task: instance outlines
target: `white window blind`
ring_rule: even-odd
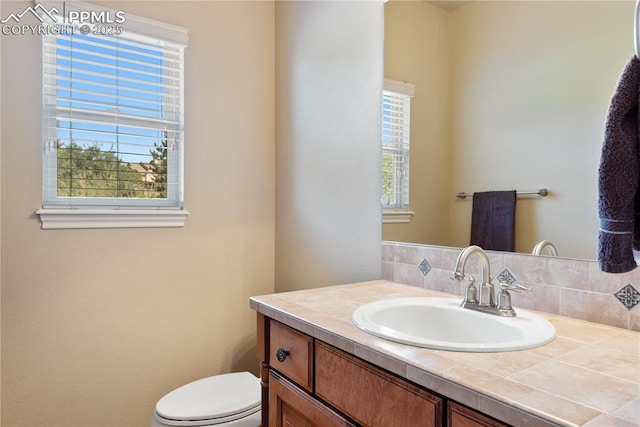
[[[183,147],[184,49],[186,45],[186,30],[127,15],[127,21],[118,35],[83,34],[77,26],[73,32],[43,35],[43,128],[44,150],[43,175],[43,207],[158,208],[183,209]],[[148,35],[162,32],[165,27],[181,37],[174,41]],[[84,3],[82,7],[94,9],[98,8]]]
[[[409,170],[410,148],[410,116],[411,98],[414,93],[414,85],[389,79],[385,79],[382,103],[382,110],[383,114],[382,121],[382,175],[383,179],[382,186],[382,204],[384,209],[409,209]]]

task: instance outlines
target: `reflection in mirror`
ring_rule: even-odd
[[[463,247],[469,244],[472,202],[454,197],[457,193],[515,189],[525,191],[546,187],[550,190],[548,197],[527,197],[517,199],[515,251],[528,254],[538,241],[550,239],[562,256],[595,259],[598,228],[597,199],[597,173],[607,108],[619,75],[633,52],[633,2],[585,1],[489,1],[449,2],[461,7],[439,7],[438,2],[389,0],[385,5],[385,77],[416,85],[411,107],[410,192],[409,208],[414,213],[409,223],[383,223],[383,240]]]
[[[558,256],[557,249],[553,243],[547,240],[542,240],[535,245],[532,251],[532,254],[535,255]]]

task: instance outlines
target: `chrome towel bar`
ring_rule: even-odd
[[[529,191],[519,192],[521,191],[516,192],[517,197],[518,196],[525,195],[538,195],[544,197],[546,197],[549,193],[547,189],[543,188],[536,191]],[[473,196],[473,193],[472,193],[461,192],[456,194],[456,197],[462,199]]]

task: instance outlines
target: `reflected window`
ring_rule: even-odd
[[[411,215],[409,208],[409,171],[410,149],[410,119],[411,99],[414,94],[414,85],[409,83],[389,79],[385,79],[382,102],[382,195],[381,199],[384,215],[384,222],[408,222]]]

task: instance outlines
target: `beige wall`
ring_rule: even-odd
[[[41,205],[40,46],[37,37],[2,37],[1,65],[2,217],[2,426],[147,426],[156,400],[175,387],[204,376],[244,369],[257,370],[255,351],[255,315],[248,307],[248,297],[276,290],[286,290],[379,278],[381,261],[379,192],[380,168],[380,94],[382,83],[382,2],[233,2],[211,1],[105,2],[112,8],[189,28],[190,40],[186,54],[185,203],[191,214],[184,229],[41,230],[35,211]],[[2,12],[23,10],[28,2],[2,2]]]
[[[448,244],[448,204],[452,190],[447,178],[452,174],[450,158],[451,92],[451,28],[449,12],[422,1],[400,1],[394,0],[385,4],[385,32],[384,69],[385,77],[415,84],[415,93],[411,107],[410,209],[415,213],[409,224],[383,224],[383,240],[419,242],[443,245]]]
[[[379,278],[381,273],[380,223],[381,119],[383,5],[381,1],[358,2],[284,1],[276,4],[276,126],[277,190],[275,286],[278,291],[307,288]]]
[[[544,199],[519,199],[517,204],[516,251],[529,253],[536,242],[543,239],[553,240],[562,256],[595,259],[598,223],[597,206],[597,172],[607,107],[620,72],[633,52],[632,21],[634,3],[629,1],[481,1],[468,4],[450,13],[452,65],[451,160],[451,175],[423,183],[426,187],[416,189],[417,181],[411,180],[412,190],[426,193],[448,181],[447,199],[449,246],[468,246],[472,200],[457,200],[454,193],[504,189],[533,190],[547,186],[552,194]],[[423,239],[387,234],[385,229],[384,239],[432,243]],[[444,223],[433,221],[431,227],[442,228]],[[421,157],[415,160],[421,163],[427,161]]]
[[[234,370],[257,369],[255,354],[255,313],[249,309],[248,296],[274,292],[275,183],[274,126],[274,4],[270,2],[158,2],[109,2],[113,8],[191,29],[186,57],[185,204],[191,215],[182,229],[42,230],[35,212],[41,204],[41,66],[39,38],[28,36],[2,36],[2,136],[2,410],[2,426],[148,426],[155,402],[172,388],[206,376]],[[24,10],[28,2],[3,2],[2,13]]]

